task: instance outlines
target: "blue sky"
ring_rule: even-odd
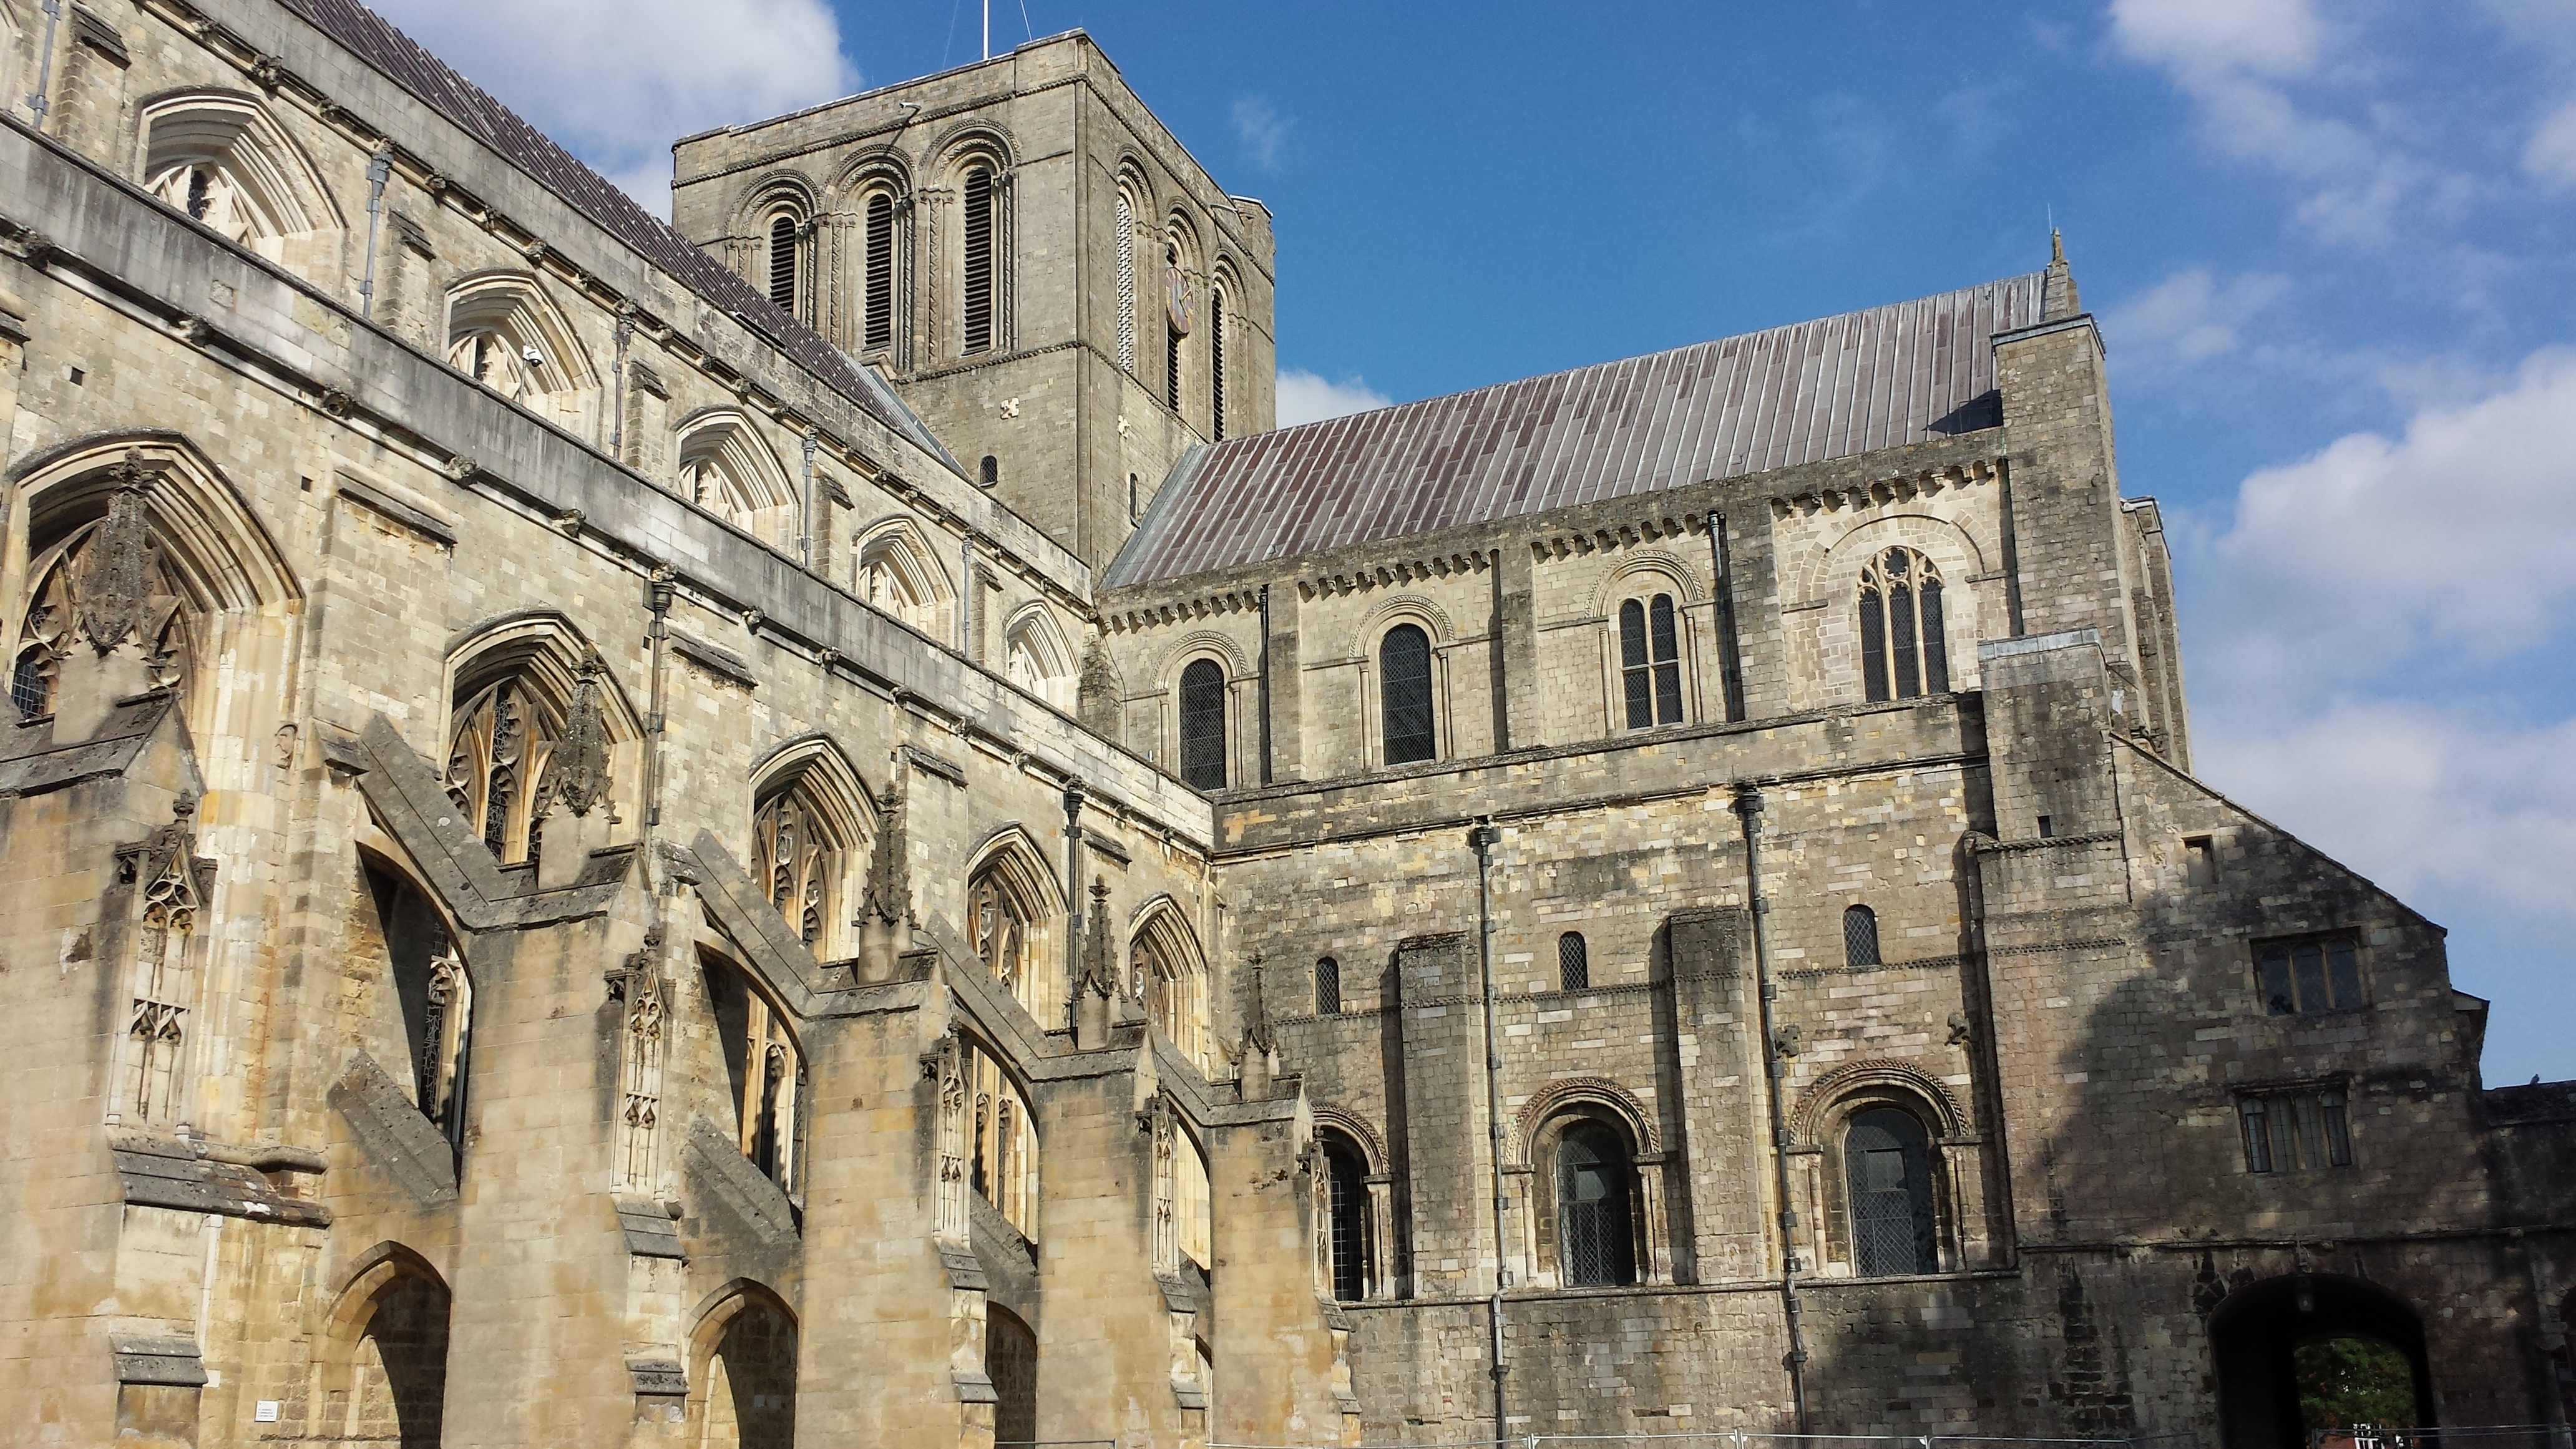
[[[1228,189],[1264,198],[1278,218],[1283,406],[1309,414],[1410,399],[1972,284],[2043,264],[2052,214],[2110,350],[2124,492],[2162,499],[2176,544],[2199,773],[2448,925],[2456,983],[2496,1002],[2485,1061],[2489,1083],[2576,1076],[2576,0],[2087,0],[2081,3],[1195,5],[999,0],[995,47],[1081,25]],[[975,59],[978,0],[834,6],[818,0],[384,0],[394,19],[641,195],[667,182],[669,138]]]

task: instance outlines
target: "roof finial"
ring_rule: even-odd
[[[2062,266],[2066,264],[2061,232],[2052,226],[2051,232],[2052,248],[2051,264]]]

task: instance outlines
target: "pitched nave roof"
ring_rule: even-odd
[[[1853,455],[2000,424],[1992,336],[2040,321],[2045,273],[2033,273],[1952,292],[1256,435],[1192,451],[1101,581],[1105,588],[1145,583]]]

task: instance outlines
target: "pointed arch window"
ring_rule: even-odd
[[[1875,1278],[1937,1271],[1929,1141],[1921,1123],[1910,1113],[1895,1107],[1878,1107],[1855,1114],[1845,1130],[1844,1148],[1854,1272],[1858,1276]]]
[[[767,294],[773,304],[792,315],[796,311],[798,296],[798,239],[801,228],[795,215],[782,213],[774,217],[769,225],[767,244]]]
[[[564,730],[562,715],[517,675],[509,675],[477,690],[456,709],[451,720],[446,788],[465,821],[503,865],[532,861],[539,852],[548,772]]]
[[[996,277],[995,236],[995,184],[993,171],[979,165],[967,172],[964,185],[963,248],[963,351],[970,353],[987,350],[994,346]]]
[[[717,1023],[737,1118],[737,1145],[742,1154],[795,1199],[801,1192],[798,1162],[801,1123],[798,1104],[806,1073],[799,1053],[777,1011],[737,967],[709,958],[702,961],[709,998]]]
[[[1184,782],[1200,790],[1222,790],[1227,783],[1225,682],[1222,668],[1212,659],[1195,660],[1182,671],[1179,688],[1180,772]]]
[[[1209,1031],[1205,985],[1200,970],[1174,917],[1167,911],[1150,916],[1131,944],[1129,964],[1133,989],[1142,1002],[1147,1020],[1169,1037],[1181,1052],[1195,1061],[1205,1059]]]
[[[30,572],[37,580],[32,603],[22,619],[11,671],[11,700],[21,719],[31,720],[54,712],[59,663],[78,643],[96,644],[99,631],[117,630],[141,649],[147,685],[185,695],[193,671],[194,637],[201,609],[194,593],[170,566],[167,554],[153,538],[148,507],[138,491],[120,491],[111,501],[108,514],[36,553]],[[111,601],[130,598],[130,607],[111,607]],[[140,577],[111,577],[131,570]]]
[[[1407,622],[1387,631],[1380,645],[1380,679],[1384,756],[1389,765],[1431,760],[1436,754],[1436,740],[1431,649],[1428,634],[1419,626]]]
[[[1616,1129],[1594,1120],[1570,1124],[1559,1139],[1555,1163],[1560,1261],[1568,1287],[1627,1286],[1636,1282],[1634,1209],[1635,1170],[1625,1143]]]
[[[864,228],[865,246],[862,350],[879,351],[891,348],[894,333],[895,209],[893,196],[881,191],[872,194],[866,203]]]
[[[1856,904],[1847,908],[1842,916],[1847,965],[1853,967],[1874,967],[1882,964],[1877,917],[1869,906]]]
[[[145,106],[143,179],[146,188],[162,201],[219,234],[276,261],[286,256],[286,239],[336,225],[328,200],[305,158],[259,104],[226,93],[171,96]]]
[[[772,904],[798,939],[819,958],[833,959],[841,942],[841,923],[854,912],[848,896],[848,880],[861,845],[844,837],[847,827],[824,808],[807,782],[801,780],[768,796],[756,809],[754,820],[754,878],[762,882]]]
[[[1934,564],[1918,550],[1896,546],[1876,555],[1863,570],[1858,604],[1860,644],[1866,699],[1871,702],[1884,702],[1950,691],[1942,600],[1942,583]]]
[[[1620,606],[1621,670],[1627,728],[1642,729],[1682,722],[1682,695],[1679,656],[1679,629],[1672,595],[1659,593],[1648,599],[1629,599]]]
[[[1056,959],[1047,948],[1052,910],[1036,868],[1025,855],[1005,853],[988,860],[969,875],[965,922],[970,945],[993,978],[1035,1017],[1047,1020],[1052,1003],[1061,999],[1050,985],[1061,981],[1060,969],[1051,973],[1048,962]]]

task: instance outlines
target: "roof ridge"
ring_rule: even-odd
[[[920,416],[885,382],[701,249],[543,131],[359,0],[278,0],[281,5],[435,113],[461,129],[604,233],[713,307],[739,321],[770,349],[932,456],[956,468],[956,461]]]
[[[1530,386],[1580,374],[1631,365],[1770,336],[1967,296],[2016,283],[2040,284],[2047,274],[2042,269],[1939,292],[1776,325],[1521,377],[1274,429],[1271,433],[1242,435],[1211,445],[1213,449],[1227,449],[1263,438],[1272,438],[1353,419],[1462,400],[1515,387]]]

